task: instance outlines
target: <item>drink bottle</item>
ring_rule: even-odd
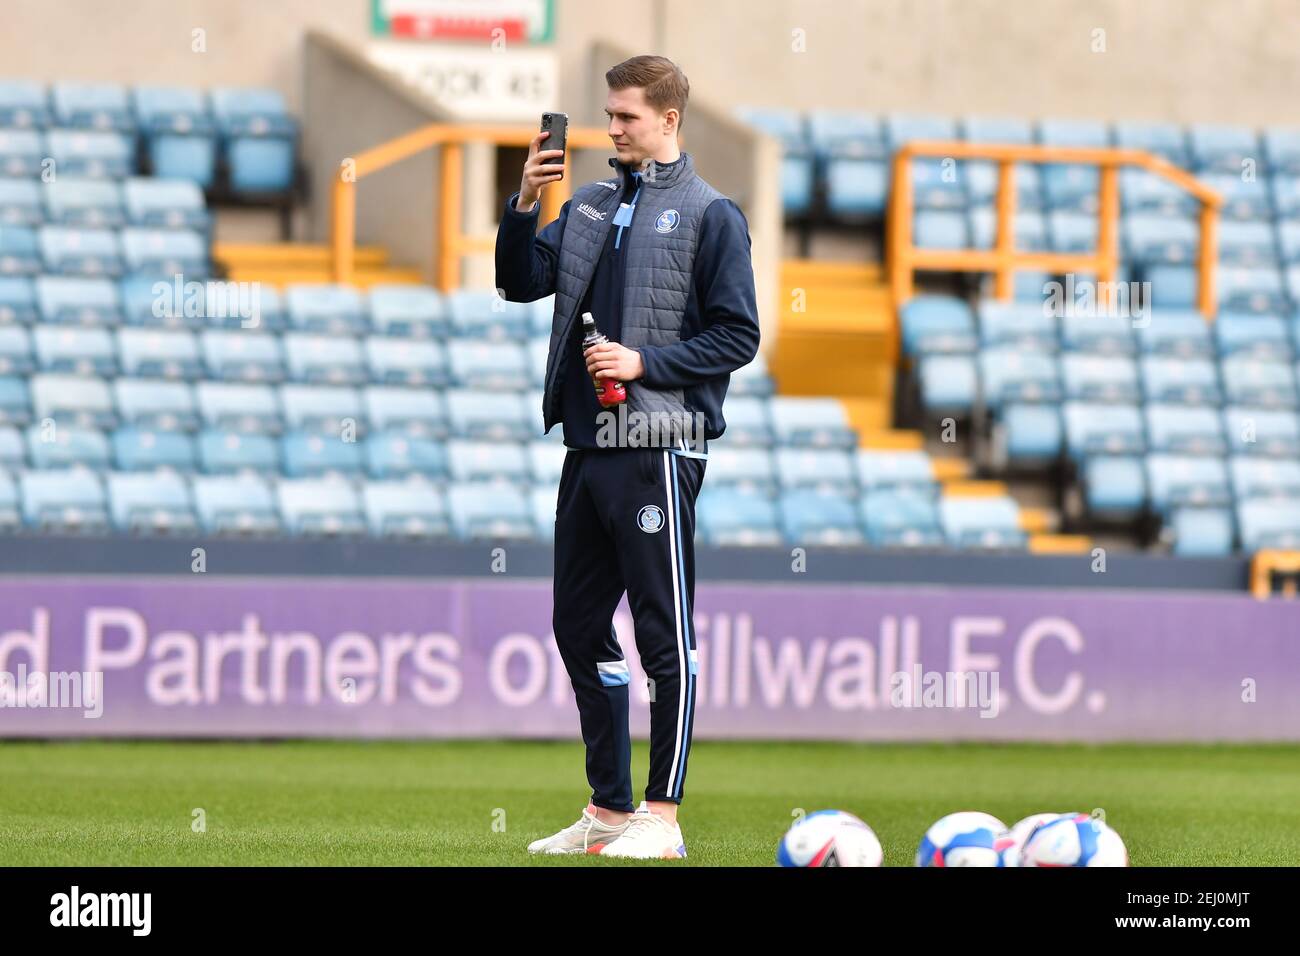
[[[612,379],[603,379],[598,382],[593,379],[598,401],[602,407],[608,407],[626,401],[626,390],[623,383]],[[582,327],[583,333],[582,348],[583,354],[591,346],[608,342],[608,338],[598,330],[594,318],[589,311],[582,315]]]

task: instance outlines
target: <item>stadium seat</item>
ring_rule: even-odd
[[[276,484],[276,498],[286,531],[292,535],[309,536],[345,536],[363,534],[367,528],[357,490],[349,480],[333,475],[323,477],[305,478],[280,478]]]
[[[1062,345],[1065,350],[1106,355],[1128,356],[1137,353],[1137,342],[1134,331],[1135,321],[1132,317],[1099,310],[1093,313],[1071,309],[1061,318],[1061,335]]]
[[[279,434],[283,427],[276,390],[264,384],[201,381],[194,386],[198,409],[205,427],[268,434]]]
[[[109,466],[111,455],[109,443],[104,433],[97,429],[64,424],[40,422],[30,425],[26,434],[28,456],[36,469],[53,469],[79,466],[99,470],[105,469]]]
[[[545,439],[538,439],[528,443],[526,447],[530,473],[534,482],[549,485],[558,485],[561,478],[564,464],[568,457],[568,449],[561,443]],[[714,469],[716,462],[711,451],[708,468]],[[710,471],[711,478],[714,472]]]
[[[356,334],[366,331],[367,324],[365,303],[358,290],[352,287],[328,284],[300,284],[289,285],[285,298],[287,317],[292,328],[303,331],[333,334]]]
[[[1146,457],[1148,500],[1153,512],[1165,519],[1173,509],[1186,506],[1207,507],[1225,506],[1231,502],[1232,493],[1224,460],[1218,457],[1153,454]]]
[[[140,86],[133,90],[133,102],[137,123],[145,142],[153,175],[160,177],[188,180],[204,190],[212,185],[215,177],[216,153],[216,130],[203,92],[195,88]]]
[[[1145,430],[1142,412],[1137,405],[1103,404],[1076,402],[1064,402],[1062,412],[1067,450],[1076,462],[1095,454],[1119,455],[1141,453],[1145,447]]]
[[[1125,256],[1135,262],[1144,264],[1157,263],[1179,264],[1195,262],[1199,244],[1199,227],[1196,221],[1189,217],[1173,216],[1142,212],[1124,216],[1121,225]]]
[[[1119,178],[1121,209],[1124,218],[1136,215],[1151,215],[1159,217],[1191,217],[1197,214],[1199,203],[1195,197],[1173,182],[1157,174],[1141,168],[1126,167],[1120,170]]]
[[[1007,549],[1024,547],[1026,536],[1019,526],[1019,507],[1010,496],[996,497],[959,497],[943,496],[938,499],[940,522],[948,542],[955,548]]]
[[[0,226],[17,226],[29,228],[40,225],[44,222],[43,199],[39,180],[20,178],[0,178]]]
[[[24,471],[19,478],[23,517],[26,525],[33,529],[48,532],[73,533],[99,533],[107,530],[109,526],[104,487],[98,475],[93,471],[83,468]]]
[[[1028,246],[1017,240],[1017,248],[1025,248],[1050,249],[1051,251],[1073,253],[1090,253],[1098,247],[1098,224],[1095,216],[1072,212],[1057,209],[1049,213],[1046,219],[1046,241],[1040,246]]]
[[[797,488],[782,492],[779,501],[782,526],[787,544],[794,546],[818,545],[827,546],[862,545],[866,539],[860,524],[854,498],[812,488]]]
[[[406,434],[438,438],[444,437],[450,432],[444,401],[444,392],[434,390],[371,385],[363,389],[364,406],[368,421],[375,430],[396,430]]]
[[[206,234],[211,224],[201,187],[190,178],[171,179],[157,178],[129,178],[122,184],[126,218],[134,226],[150,228],[187,229]]]
[[[337,385],[360,385],[370,380],[366,357],[358,340],[348,336],[286,332],[282,338],[286,364],[291,379],[298,382],[310,382]]]
[[[1189,404],[1193,405],[1204,404],[1219,405],[1223,397],[1218,381],[1217,365],[1206,359],[1186,359],[1147,355],[1140,360],[1143,395],[1146,401]]]
[[[1222,360],[1220,367],[1227,401],[1232,404],[1293,408],[1298,404],[1294,370],[1287,362],[1262,360],[1247,356],[1231,356]]]
[[[204,475],[195,477],[192,484],[194,505],[203,529],[210,533],[221,534],[269,535],[284,531],[270,486],[264,478],[248,473],[233,475]]]
[[[0,276],[32,276],[43,270],[43,262],[39,239],[39,228],[3,225],[0,229]]]
[[[30,400],[26,378],[5,376],[0,378],[0,424],[15,425],[24,424],[31,420]]]
[[[779,447],[774,452],[776,475],[783,492],[797,489],[810,488],[824,495],[838,495],[855,498],[858,492],[855,460],[852,451],[842,448]]]
[[[1210,326],[1202,314],[1191,310],[1152,309],[1148,321],[1136,327],[1140,350],[1146,354],[1183,358],[1211,358],[1215,353]]]
[[[445,388],[451,380],[446,351],[440,342],[424,339],[392,338],[373,335],[366,337],[364,344],[365,357],[370,380],[378,383]],[[534,381],[535,385],[540,386],[542,382]]]
[[[237,193],[254,194],[287,192],[293,185],[295,178],[297,125],[285,109],[283,98],[276,90],[216,88],[209,91],[213,115],[219,132],[231,190]]]
[[[555,526],[558,508],[558,485],[549,484],[545,485],[534,485],[528,492],[529,503],[532,511],[537,535],[542,542],[553,543],[555,535]]]
[[[707,468],[709,486],[731,488],[771,496],[776,494],[778,482],[775,462],[769,448],[754,446],[734,446],[725,443],[710,450]]]
[[[1273,315],[1239,313],[1223,311],[1213,322],[1216,343],[1221,356],[1251,357],[1265,361],[1284,362],[1291,360],[1294,353],[1291,340],[1291,330],[1281,317]]]
[[[963,168],[969,202],[974,206],[996,206],[999,177],[998,164],[984,161],[969,161]],[[1017,209],[1027,211],[1041,211],[1044,205],[1041,167],[1035,164],[1021,163],[1014,166],[1014,179]]]
[[[1115,145],[1124,148],[1145,150],[1162,157],[1177,166],[1186,168],[1190,163],[1190,154],[1184,129],[1179,124],[1136,121],[1119,121],[1113,127]]]
[[[57,373],[36,373],[29,378],[34,421],[39,421],[46,418],[54,418],[61,424],[71,424],[106,429],[116,427],[117,421],[111,394],[107,383],[101,378]]]
[[[447,442],[446,449],[449,474],[453,481],[468,482],[487,480],[497,480],[514,482],[522,486],[530,482],[531,470],[526,445],[521,443],[496,441],[453,439]]]
[[[189,487],[182,477],[171,471],[129,473],[114,472],[107,475],[108,493],[113,524],[118,531],[134,533],[181,533],[194,531],[198,525],[192,505]]]
[[[111,440],[115,467],[122,471],[137,471],[170,468],[178,471],[189,472],[195,470],[197,461],[193,439],[188,434],[172,431],[163,431],[129,425],[118,429],[113,434]]]
[[[44,128],[52,123],[46,86],[42,83],[27,80],[8,79],[0,81],[0,129],[21,129]]]
[[[844,406],[838,399],[800,396],[775,396],[770,400],[769,413],[778,443],[806,447],[852,448],[857,446],[857,433],[849,424]]]
[[[202,431],[198,436],[198,462],[202,471],[211,474],[246,472],[270,474],[278,474],[280,470],[280,445],[269,435],[209,428]]]
[[[38,230],[38,242],[44,271],[58,275],[117,276],[122,274],[126,261],[116,232],[111,230],[46,225]]]
[[[1095,519],[1114,521],[1129,521],[1143,510],[1146,498],[1146,485],[1143,459],[1134,456],[1101,454],[1090,456],[1083,462],[1081,476],[1087,513]]]
[[[889,548],[941,548],[947,543],[939,521],[937,500],[933,495],[910,489],[880,489],[862,498],[859,507],[869,543],[874,547]]]
[[[450,513],[454,532],[459,539],[466,541],[489,539],[506,540],[534,540],[537,532],[529,499],[521,487],[515,484],[493,481],[477,481],[451,484],[447,493]]]
[[[766,397],[774,394],[775,388],[765,357],[762,352],[758,352],[750,362],[731,373],[727,397]]]
[[[446,312],[446,303],[438,291],[428,286],[376,285],[369,290],[369,305],[371,326],[377,334],[413,338],[443,338],[449,333],[450,325]],[[545,330],[551,327],[548,319]]]
[[[776,502],[764,494],[727,487],[710,487],[707,482],[696,503],[697,537],[712,546],[773,546],[783,544],[783,539]]]
[[[951,296],[921,295],[908,300],[899,310],[903,351],[910,356],[933,352],[968,352],[974,350],[976,342],[974,317],[969,306],[962,300]]]
[[[447,364],[453,383],[460,388],[509,389],[529,380],[529,367],[528,356],[524,346],[512,341],[485,341],[480,339],[451,338],[447,346]]]
[[[118,368],[113,338],[106,329],[38,326],[33,329],[34,351],[40,368],[47,372],[75,372],[81,374],[114,375]]]
[[[1292,409],[1262,408],[1243,406],[1231,406],[1224,409],[1224,429],[1231,452],[1235,454],[1260,455],[1278,457],[1290,457],[1300,455],[1300,419]]]
[[[1233,455],[1228,459],[1232,486],[1236,499],[1240,501],[1255,497],[1300,499],[1300,460],[1276,460],[1264,457],[1247,455]]]
[[[51,89],[51,101],[55,124],[70,129],[135,131],[135,117],[129,103],[126,87],[115,84],[92,84],[65,82],[56,82]]]
[[[1062,450],[1064,437],[1060,405],[1053,404],[1034,404],[1008,403],[1001,408],[993,430],[994,438],[1007,462],[1025,466],[1044,463],[1056,459]]]
[[[465,339],[490,339],[496,341],[508,340],[513,343],[527,339],[531,323],[531,309],[527,304],[507,301],[499,297],[495,290],[474,290],[464,289],[447,296],[447,311],[450,324],[450,334]]]
[[[291,383],[279,386],[280,402],[287,428],[339,436],[350,434],[357,438],[365,432],[366,420],[358,389],[345,386],[317,385]]]
[[[9,177],[36,177],[41,174],[43,161],[47,154],[44,136],[35,129],[0,129],[0,174]]]
[[[978,311],[980,343],[985,347],[1003,346],[1019,350],[1054,352],[1059,348],[1058,319],[1041,305],[1022,302],[1008,302],[986,299],[979,302]]]
[[[1149,449],[1153,452],[1165,452],[1198,455],[1222,455],[1227,451],[1218,409],[1202,406],[1190,406],[1150,403],[1144,407]]]
[[[121,422],[145,428],[172,431],[191,431],[197,428],[199,420],[192,386],[184,382],[120,377],[112,385],[116,409]]]
[[[1237,523],[1242,549],[1248,553],[1252,553],[1263,548],[1300,548],[1300,499],[1264,499],[1260,498],[1238,502],[1236,509]]]
[[[933,416],[944,415],[966,416],[971,413],[978,394],[978,374],[974,356],[933,354],[921,357],[918,371],[922,403],[927,413]]]
[[[722,414],[726,425],[724,435],[727,446],[752,446],[769,447],[776,441],[770,418],[768,399],[754,396],[736,395],[729,391],[723,403]]]
[[[902,490],[911,490],[921,493],[934,494],[937,487],[930,455],[923,451],[905,451],[866,449],[858,449],[855,454],[857,478],[864,494],[871,494],[885,489]],[[713,480],[712,470],[708,477]]]
[[[356,440],[347,440],[336,435],[293,430],[281,436],[281,457],[284,474],[295,478],[300,477],[335,473],[341,475],[356,475],[364,471],[364,458],[361,446]]]
[[[1234,535],[1232,512],[1227,508],[1180,507],[1174,510],[1166,524],[1171,541],[1173,554],[1180,557],[1216,557],[1228,555],[1232,550]]]
[[[1116,402],[1130,404],[1138,401],[1140,397],[1137,363],[1127,356],[1068,353],[1061,357],[1061,378],[1065,397],[1069,400],[1085,402]]]
[[[10,166],[10,175],[40,175],[44,156],[49,156],[60,176],[80,176],[96,178],[121,179],[135,172],[134,147],[131,137],[119,132],[52,129],[45,136],[45,147],[49,152],[42,152],[36,163],[19,166],[17,172]]]
[[[984,349],[979,353],[980,396],[983,407],[995,413],[1009,402],[1059,402],[1062,397],[1061,375],[1057,357],[1049,354],[1025,351],[1009,347]],[[1067,356],[1066,361],[1077,360],[1080,356]]]
[[[280,336],[256,332],[210,329],[202,332],[199,339],[208,377],[230,381],[263,382],[280,382],[285,376]]]
[[[193,380],[202,376],[202,365],[197,338],[189,331],[129,328],[116,329],[116,345],[123,374],[140,377]]]
[[[538,436],[540,432],[533,419],[533,404],[516,392],[507,392],[454,388],[446,391],[447,417],[451,433],[458,437],[476,439],[526,441]]]
[[[27,329],[21,326],[12,325],[8,326],[0,326],[0,375],[29,374],[34,368],[31,337]]]
[[[62,226],[98,229],[121,227],[125,221],[122,189],[115,181],[72,177],[60,177],[44,185],[42,192],[46,222]]]
[[[443,492],[435,486],[425,481],[407,479],[387,481],[366,481],[362,487],[362,497],[365,516],[370,533],[378,537],[393,537],[421,539],[450,537],[451,525]]]
[[[1214,171],[1241,174],[1244,160],[1259,161],[1261,154],[1255,132],[1247,127],[1202,123],[1193,123],[1189,129],[1189,139],[1192,162],[1197,170],[1204,173]]]
[[[172,276],[179,274],[189,280],[205,278],[212,273],[206,238],[193,229],[162,229],[131,226],[123,229],[121,235],[122,253],[126,269],[133,274]]]

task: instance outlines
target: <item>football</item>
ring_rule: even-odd
[[[998,867],[1000,856],[995,845],[998,838],[1007,829],[1006,825],[995,817],[982,812],[965,811],[947,815],[936,822],[926,831],[917,850],[915,864],[922,867],[935,866],[941,867],[968,866]]]
[[[779,843],[776,858],[778,864],[785,867],[878,867],[882,865],[883,853],[881,845],[873,830],[862,820],[850,813],[836,810],[825,810],[809,814],[791,826]]]
[[[1014,824],[997,838],[995,845],[1000,857],[999,866],[1006,867],[1019,866],[1020,855],[1026,841],[1038,826],[1064,815],[1060,813],[1041,812],[1029,815]]]
[[[1077,813],[1063,815],[1040,825],[1030,833],[1020,854],[1019,865],[1023,867],[1124,867],[1130,865],[1127,850],[1118,833],[1106,823],[1087,814]]]

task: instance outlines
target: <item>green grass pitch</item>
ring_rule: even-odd
[[[592,857],[533,858],[526,843],[574,821],[587,797],[581,746],[557,742],[10,742],[0,742],[0,865],[624,865]],[[1134,865],[1300,865],[1300,749],[1293,746],[1162,746],[944,745],[697,742],[693,748],[681,819],[691,865],[772,865],[778,838],[801,809],[842,808],[864,817],[881,837],[887,866],[909,865],[924,828],[943,814],[962,809],[983,809],[1010,823],[1030,812],[1102,809],[1126,841]],[[643,787],[648,762],[645,743],[634,747],[634,783]],[[202,809],[207,831],[194,830],[194,810]]]

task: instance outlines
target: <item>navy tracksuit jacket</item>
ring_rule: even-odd
[[[564,379],[560,382],[564,443],[569,447],[560,478],[555,529],[553,627],[577,700],[593,804],[611,809],[633,811],[628,718],[628,669],[611,620],[625,589],[635,624],[637,650],[651,691],[651,755],[646,800],[681,802],[693,726],[696,668],[693,622],[695,501],[702,483],[706,459],[659,448],[600,448],[596,441],[596,416],[601,410],[581,352],[580,322],[575,322]],[[759,346],[759,328],[747,223],[737,205],[723,198],[710,204],[702,217],[681,342],[642,352],[645,381],[656,387],[682,386],[688,406],[704,414],[706,439],[718,438],[726,427],[721,411],[731,371],[751,361]],[[518,193],[508,198],[496,242],[496,282],[506,300],[531,301],[552,294],[569,203],[565,203],[558,219],[536,234],[538,210],[523,214],[514,209]],[[612,227],[578,314],[591,311],[601,331],[617,343],[621,328],[625,254],[630,231]],[[637,174],[629,175],[622,202],[634,201]]]

